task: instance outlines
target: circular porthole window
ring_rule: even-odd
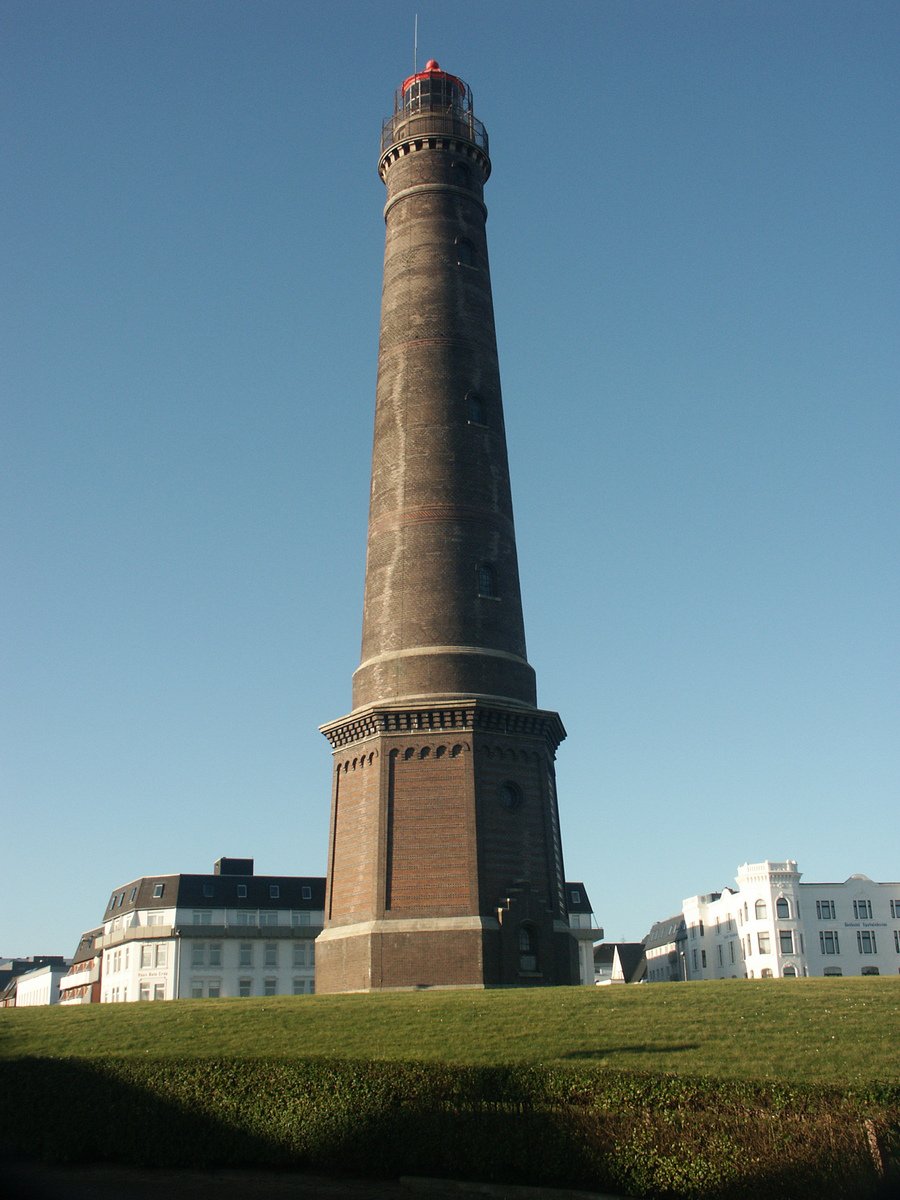
[[[500,786],[499,793],[499,798],[503,807],[511,811],[521,807],[523,800],[522,793],[519,787],[514,783],[507,781]]]

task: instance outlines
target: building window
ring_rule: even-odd
[[[208,925],[212,923],[212,910],[193,910],[193,925]]]
[[[310,966],[315,966],[315,943],[310,941],[308,948],[308,961]]]
[[[278,899],[280,896],[280,889],[279,885],[275,884],[269,884],[269,899]]]
[[[823,972],[824,976],[842,976],[842,968],[838,967],[825,967]]]
[[[153,898],[161,898],[164,893],[164,883],[158,883],[154,885],[152,894]]]
[[[151,1001],[151,988],[149,984],[141,984],[139,988],[139,1001]]]
[[[835,955],[840,953],[838,933],[836,930],[825,930],[820,932],[820,950],[823,955]]]
[[[836,920],[835,904],[833,900],[816,900],[816,914],[818,919],[823,920]]]
[[[301,995],[305,994],[305,980],[300,978],[294,978],[292,984],[292,989],[293,995]]]
[[[759,932],[757,936],[758,938],[758,949],[760,954],[766,954],[770,953],[770,937],[768,931],[764,932]]]
[[[723,948],[721,943],[717,943],[717,960],[718,966],[722,967],[724,965],[723,958]]]
[[[162,925],[164,922],[164,914],[159,912],[148,913],[146,924],[149,926],[153,926]]]
[[[135,901],[138,889],[137,886],[132,888],[130,895],[129,902],[132,903]]]
[[[240,943],[239,950],[239,966],[244,967],[252,967],[252,952],[253,948],[252,943]]]
[[[209,998],[219,998],[221,993],[221,986],[219,982],[209,984],[207,994]]]
[[[312,891],[311,886],[307,885],[301,886],[301,898],[305,900],[311,900],[312,896]]]
[[[191,997],[195,999],[199,998],[203,998],[203,984],[196,983],[191,986]]]
[[[293,944],[293,967],[306,967],[306,947],[303,942]]]
[[[789,919],[791,915],[789,901],[784,897],[779,897],[776,901],[776,919]]]
[[[494,568],[489,564],[483,563],[478,565],[476,572],[477,591],[479,596],[486,598],[497,598],[496,579]]]
[[[210,943],[208,947],[208,962],[210,966],[220,967],[222,962],[222,948],[221,943]]]
[[[278,926],[278,915],[277,911],[260,911],[259,916],[259,922],[260,926]]]
[[[275,996],[277,993],[277,980],[272,977],[266,977],[264,980],[264,996]]]
[[[699,970],[698,955],[698,951],[695,947],[692,951],[692,965],[695,972]]]
[[[872,919],[872,909],[871,900],[853,900],[854,917],[857,919]]]
[[[572,889],[570,892],[570,902],[573,904],[581,904],[581,895],[580,891],[576,889]]]
[[[766,918],[766,903],[762,900],[758,900],[755,905],[755,916],[758,921]]]
[[[704,969],[707,965],[707,954],[705,949],[701,951],[701,964]]]
[[[292,926],[309,926],[311,922],[310,913],[305,910],[294,910],[292,913]]]
[[[900,954],[900,930],[894,930],[893,933],[895,948],[896,952]]]
[[[236,913],[236,924],[240,926],[254,926],[258,923],[256,910],[238,910]]]
[[[783,971],[783,977],[788,978],[793,978],[797,976],[796,968],[792,965],[786,965]]]
[[[857,930],[857,938],[859,953],[868,955],[877,953],[875,933],[871,930]]]
[[[900,900],[890,900],[890,907],[891,917],[895,919],[900,919]]]
[[[203,966],[205,961],[205,954],[206,948],[205,943],[197,942],[192,943],[191,960],[192,967]]]
[[[238,884],[236,891],[237,898],[242,899],[247,898],[247,884]]]
[[[270,967],[277,966],[277,954],[278,948],[277,943],[266,943],[264,950],[264,966]]]
[[[145,943],[140,946],[140,967],[145,968],[149,968],[152,964],[152,952],[153,948],[151,944]]]
[[[789,930],[779,932],[780,954],[793,954],[794,950],[793,943],[793,933]]]
[[[536,942],[534,931],[530,925],[524,924],[519,927],[518,941],[519,945],[519,971],[526,973],[536,973],[538,969]]]
[[[735,942],[731,941],[727,944],[729,945],[730,959],[730,963],[733,964],[735,963],[735,956],[734,943]]]
[[[204,898],[212,898],[214,895],[214,887],[212,883],[205,883],[202,887],[202,893]]]
[[[861,975],[868,976],[879,975],[881,970],[876,966],[865,966],[861,968]]]
[[[760,973],[760,978],[773,978],[773,971],[769,968],[763,968]]]
[[[475,249],[473,243],[467,239],[458,237],[455,244],[456,248],[457,264],[463,266],[475,267]]]
[[[246,998],[251,996],[252,992],[252,981],[248,978],[240,978],[238,985],[238,993],[240,997]]]
[[[168,949],[168,943],[158,943],[156,947],[156,967],[164,967],[167,965]]]
[[[153,986],[153,1000],[165,1000],[165,983],[155,983]]]

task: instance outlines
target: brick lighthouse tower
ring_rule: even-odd
[[[469,86],[431,61],[402,84],[383,132],[379,173],[387,188],[384,272],[361,659],[353,678],[353,712],[322,728],[333,748],[334,762],[325,927],[317,942],[317,991],[365,991],[397,988],[522,986],[577,983],[576,947],[567,927],[554,763],[564,730],[558,714],[537,708],[534,669],[527,663],[487,251],[483,186],[490,173],[487,133],[474,115]]]

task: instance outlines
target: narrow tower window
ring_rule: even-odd
[[[470,392],[466,396],[467,404],[467,415],[469,423],[482,425],[486,425],[486,421],[485,404],[483,399],[478,393]]]
[[[468,239],[462,238],[456,238],[456,253],[458,266],[459,265],[472,267],[476,265],[475,260],[475,249],[472,243]]]
[[[526,973],[536,973],[538,968],[535,933],[530,925],[524,924],[519,928],[519,957],[520,971]]]
[[[497,598],[496,581],[496,577],[493,567],[489,564],[482,563],[477,566],[477,587],[479,596],[489,598]]]

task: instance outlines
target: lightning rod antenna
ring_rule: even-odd
[[[417,74],[417,48],[418,26],[418,15],[416,12],[414,19],[414,65],[413,74]]]

